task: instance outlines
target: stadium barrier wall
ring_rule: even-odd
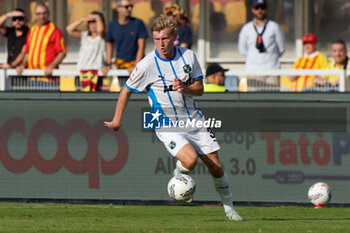
[[[142,129],[143,123],[143,110],[150,110],[146,94],[133,94],[125,113],[121,130],[116,133],[103,125],[103,121],[112,119],[118,94],[106,93],[0,93],[1,114],[0,119],[0,198],[37,199],[122,200],[170,200],[166,188],[176,162],[157,139],[154,132]],[[350,105],[350,94],[344,93],[275,93],[229,93],[219,94],[215,93],[196,98],[197,104],[207,116],[222,120],[222,128],[215,130],[217,139],[222,147],[219,154],[231,183],[234,200],[242,202],[289,202],[308,203],[307,194],[308,188],[315,182],[322,181],[329,184],[333,192],[333,203],[349,203],[350,182],[350,135],[349,131]],[[219,201],[218,195],[214,190],[212,179],[204,165],[200,161],[192,174],[197,184],[196,201]]]
[[[281,85],[273,86],[262,84],[248,84],[254,86],[247,86],[247,83],[242,82],[238,85],[242,84],[246,86],[238,88],[238,91],[264,91],[283,92],[294,91],[282,85],[282,79],[284,76],[284,80],[288,80],[287,76],[309,75],[317,75],[321,76],[330,75],[335,75],[339,76],[339,87],[314,87],[311,89],[305,91],[312,91],[325,92],[329,91],[334,92],[334,91],[341,92],[350,91],[350,79],[346,78],[347,76],[346,70],[334,69],[305,69],[296,70],[294,69],[279,69],[277,70],[230,70],[226,72],[226,76],[236,77],[242,81],[247,79],[250,76],[271,76],[280,79]],[[6,70],[0,69],[0,91],[12,90],[15,91],[21,90],[48,91],[60,91],[60,86],[56,84],[57,85],[43,87],[37,86],[25,86],[22,79],[16,80],[17,76],[16,69],[8,69]],[[66,78],[69,77],[73,78],[73,86],[74,84],[74,77],[79,75],[79,70],[73,70],[57,69],[53,71],[52,75]],[[22,72],[22,76],[44,76],[44,71],[39,69],[27,69]],[[127,70],[123,69],[116,69],[108,71],[108,76],[128,76],[129,74]],[[15,81],[10,84],[11,77],[15,79]],[[99,76],[103,76],[100,70],[99,72]],[[120,80],[122,85],[124,80]],[[70,87],[70,89],[75,89],[75,87]]]
[[[8,90],[17,91],[53,91],[57,92],[62,90],[59,83],[51,83],[51,85],[45,86],[28,86],[24,80],[17,76],[17,73],[15,69],[0,69],[0,91],[10,91]],[[75,90],[74,81],[76,76],[79,76],[80,72],[78,70],[58,69],[54,69],[51,76],[58,76],[65,79],[73,79],[69,83],[70,87],[64,89],[63,91],[71,91]],[[21,75],[24,77],[35,76],[39,77],[44,75],[44,70],[38,69],[24,69]],[[129,76],[129,72],[125,69],[115,69],[108,72],[108,76]],[[99,71],[98,75],[103,77],[103,72]],[[11,78],[14,79],[11,84]]]

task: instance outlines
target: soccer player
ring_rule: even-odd
[[[138,93],[146,89],[149,96],[149,101],[154,111],[157,110],[172,119],[182,116],[192,119],[203,119],[202,113],[197,107],[191,96],[201,96],[203,93],[203,75],[197,59],[193,51],[185,48],[174,46],[174,42],[176,39],[176,23],[167,17],[163,15],[154,21],[151,31],[156,48],[137,64],[134,70],[130,76],[119,96],[113,120],[110,122],[104,122],[105,126],[109,127],[116,131],[121,127],[121,120],[129,99],[132,92]],[[232,203],[232,195],[228,178],[218,157],[218,151],[220,147],[216,140],[215,136],[210,128],[195,128],[184,132],[176,131],[172,132],[159,129],[156,130],[157,137],[162,141],[169,152],[178,159],[174,175],[189,173],[195,166],[199,157],[206,165],[213,178],[215,187],[222,200],[226,216],[228,220],[242,221],[242,218],[235,210]]]

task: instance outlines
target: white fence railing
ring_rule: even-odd
[[[326,76],[336,75],[339,76],[339,86],[337,90],[340,92],[350,91],[350,87],[348,88],[347,89],[348,83],[346,70],[334,69],[279,69],[277,70],[230,70],[226,72],[226,76],[237,76],[241,77],[254,76],[275,76],[279,77],[284,76],[298,76],[302,75],[311,76],[311,75]]]
[[[60,89],[59,83],[55,83],[51,86],[41,87],[40,86],[34,87],[24,87],[21,81],[17,82],[15,87],[9,84],[10,78],[17,77],[17,73],[15,69],[8,69],[6,70],[0,69],[0,91],[9,90],[38,90],[38,91],[42,90],[59,91]],[[68,77],[74,77],[79,76],[80,72],[77,70],[54,69],[51,76]],[[38,69],[26,69],[22,72],[21,76],[25,77],[29,77],[33,76],[37,77],[44,76],[44,70]],[[115,69],[109,71],[107,75],[110,76],[129,76],[129,72],[125,69]],[[103,72],[99,71],[98,75],[103,77]]]
[[[52,76],[77,76],[81,73],[77,70],[72,70],[58,69],[54,69],[52,73]],[[26,69],[22,72],[22,76],[44,76],[44,70],[38,69]],[[115,70],[111,70],[108,72],[108,76],[129,76],[129,72],[125,69],[113,69]],[[17,76],[17,73],[15,69],[9,69],[5,70],[7,76]],[[103,76],[102,72],[100,70],[98,75]]]
[[[261,70],[257,71],[247,70],[230,70],[226,72],[226,76],[238,76],[239,78],[243,77],[256,76],[274,76],[278,78],[282,76],[292,76],[309,75],[307,76],[316,75],[322,76],[331,75],[335,75],[339,76],[339,85],[337,89],[338,92],[350,91],[349,79],[347,77],[346,70],[334,69],[309,69],[305,70],[287,69],[280,69],[278,70]],[[18,76],[15,69],[0,69],[0,91],[11,90],[6,83],[10,83],[8,81],[11,76]],[[79,76],[79,71],[75,70],[55,69],[52,73],[53,76],[68,77],[72,77]],[[22,76],[44,76],[44,70],[32,69],[26,69],[22,72]],[[129,76],[128,70],[122,69],[115,69],[108,72],[108,76]],[[279,87],[274,91],[280,91]],[[103,75],[100,71],[99,75]]]

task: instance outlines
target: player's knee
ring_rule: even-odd
[[[216,164],[213,168],[214,173],[217,174],[221,174],[223,171],[223,166],[220,162],[219,164]]]
[[[197,163],[197,159],[195,158],[190,158],[185,161],[183,161],[183,166],[189,170],[193,170]]]
[[[193,170],[197,163],[197,159],[192,159],[194,160],[189,161],[188,166],[190,167],[187,169],[192,170]]]
[[[223,176],[224,172],[223,167],[224,166],[220,163],[216,164],[213,164],[209,167],[208,168],[212,176],[218,178],[222,176]]]

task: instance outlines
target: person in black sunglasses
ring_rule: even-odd
[[[144,24],[140,19],[132,17],[133,4],[131,0],[116,0],[116,9],[118,16],[114,20],[109,23],[106,41],[107,66],[104,67],[103,72],[105,76],[112,66],[112,62],[113,52],[115,57],[114,62],[115,67],[119,69],[127,69],[131,73],[138,62],[144,57],[146,42],[148,35],[146,28]]]
[[[14,10],[5,14],[0,17],[0,32],[3,36],[7,37],[7,47],[8,55],[7,62],[1,65],[0,64],[0,68],[6,69],[13,68],[19,65],[22,61],[25,55],[24,48],[26,41],[26,37],[29,29],[26,25],[25,12],[21,9],[18,8]],[[7,19],[11,19],[12,27],[7,27],[4,25]]]
[[[251,10],[254,16],[253,20],[245,24],[242,28],[239,35],[238,46],[239,52],[246,57],[246,61],[245,65],[247,70],[272,70],[280,68],[279,58],[285,50],[285,41],[284,32],[280,26],[275,22],[267,18],[268,3],[267,0],[253,0]],[[268,89],[275,90],[279,90],[279,80],[277,76],[256,76],[254,77],[248,77],[248,91],[263,91]]]

